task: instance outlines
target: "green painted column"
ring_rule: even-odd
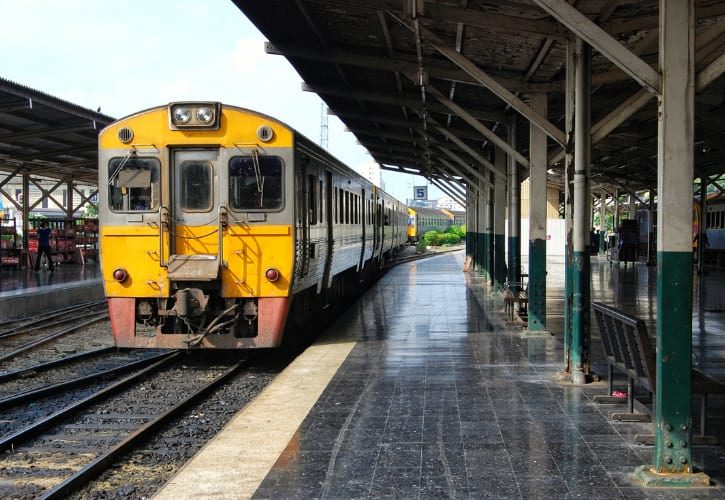
[[[520,271],[521,265],[521,254],[520,250],[521,246],[521,240],[520,236],[510,236],[508,239],[509,259],[508,268],[508,281],[514,283],[521,283],[521,275]]]
[[[575,53],[574,40],[568,39],[566,47],[565,88],[564,98],[565,102],[565,115],[564,122],[566,137],[566,142],[564,154],[564,191],[566,236],[564,270],[565,275],[564,328],[564,367],[562,373],[562,379],[569,379],[571,366],[572,317],[573,297],[574,292],[573,283],[573,264],[574,260],[573,247],[573,228],[574,206],[573,187],[574,157],[575,71],[576,66],[574,57]]]
[[[496,289],[501,290],[504,286],[506,279],[505,244],[505,223],[506,205],[506,176],[502,175],[495,175],[493,185],[494,194],[493,213],[493,282]],[[502,173],[506,171],[506,155],[502,149],[496,147],[494,160],[496,165]]]
[[[590,292],[591,270],[590,257],[587,249],[590,233],[590,214],[591,206],[590,185],[591,141],[591,47],[578,38],[575,42],[574,54],[576,71],[575,76],[574,148],[573,183],[572,260],[570,275],[572,292],[571,301],[571,341],[566,355],[570,381],[575,384],[585,384],[589,375],[591,334],[590,329],[590,311],[591,301]]]
[[[503,289],[506,278],[505,247],[505,234],[494,234],[494,267],[495,265],[494,274],[494,284],[497,290]]]
[[[660,40],[662,72],[662,96],[659,106],[657,232],[657,388],[655,406],[655,450],[654,467],[657,472],[692,473],[691,439],[692,435],[691,377],[692,327],[692,194],[694,167],[694,30],[690,23],[694,21],[694,0],[661,0],[660,27],[669,35]]]
[[[488,212],[488,189],[482,177],[479,181],[479,189],[476,202],[477,224],[478,237],[477,242],[476,260],[478,272],[485,276],[488,272],[487,265],[487,259],[488,239],[487,234]],[[480,170],[485,169],[481,165]]]
[[[530,158],[529,179],[530,183],[529,196],[529,264],[528,291],[528,321],[527,332],[543,333],[546,329],[546,240],[547,218],[547,170],[548,166],[547,143],[547,137],[541,129],[531,124],[529,132],[530,149]],[[530,97],[531,109],[546,117],[547,103],[547,94],[532,94]]]
[[[658,282],[657,287],[657,377],[655,437],[655,468],[659,471],[691,472],[692,455],[691,450],[692,405],[691,401],[692,309],[692,251],[677,252],[657,251]]]
[[[514,283],[521,283],[521,240],[520,236],[521,230],[521,211],[520,184],[519,167],[514,157],[510,154],[508,157],[508,177],[509,195],[508,199],[509,217],[508,245],[507,249],[508,255],[508,264],[507,281]],[[516,118],[514,114],[510,119],[508,130],[508,143],[515,148],[517,143],[516,130]]]
[[[655,400],[654,428],[655,432],[654,463],[652,467],[642,466],[635,475],[646,484],[654,486],[701,487],[710,483],[706,474],[694,472],[692,461],[692,389],[691,384],[692,356],[692,222],[693,218],[692,197],[694,166],[694,67],[695,18],[694,0],[660,0],[660,47],[661,95],[658,108],[658,188],[657,211],[657,311],[656,368],[657,388]]]
[[[542,331],[546,329],[546,240],[539,238],[534,240],[530,241],[529,252],[529,267],[528,290],[529,309],[528,318],[528,325],[527,329],[530,331]]]
[[[477,234],[477,245],[476,258],[477,268],[480,273],[487,273],[486,264],[486,260],[487,238],[486,233],[482,232]]]
[[[591,296],[590,288],[591,280],[591,271],[590,256],[587,251],[575,251],[571,273],[573,293],[572,314],[572,340],[570,348],[570,366],[571,382],[578,384],[585,383],[589,374],[590,358],[591,332],[590,326],[591,322],[590,312]]]

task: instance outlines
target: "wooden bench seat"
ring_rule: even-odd
[[[601,340],[608,366],[608,396],[595,396],[595,401],[606,403],[621,402],[625,399],[628,406],[628,413],[611,415],[617,420],[636,421],[651,421],[651,399],[656,392],[656,356],[644,321],[601,303],[593,302],[592,307],[600,332]],[[707,402],[709,394],[725,394],[725,384],[693,368],[692,373],[692,393],[701,395],[700,428],[700,435],[704,437],[706,433]],[[627,396],[613,396],[613,377],[615,369],[627,377]],[[635,384],[647,391],[651,397],[645,400],[634,397]],[[635,404],[642,413],[638,414],[634,412]]]

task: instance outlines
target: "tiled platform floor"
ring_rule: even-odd
[[[0,269],[0,319],[29,316],[57,308],[66,307],[85,302],[104,299],[103,284],[99,265],[95,263],[86,263],[86,265],[64,263],[55,267],[53,274],[46,270],[35,272],[31,269]]]
[[[5,268],[0,271],[0,298],[33,292],[46,287],[58,285],[62,287],[67,284],[92,280],[101,280],[100,267],[98,263],[89,263],[85,265],[75,264],[58,264],[52,274],[46,268],[36,273],[31,269],[11,269]]]
[[[640,488],[630,475],[637,466],[652,463],[654,448],[632,444],[634,434],[651,433],[651,424],[611,422],[608,415],[618,407],[596,405],[591,397],[607,392],[604,381],[579,388],[561,385],[554,380],[563,363],[562,331],[563,263],[548,261],[547,325],[553,336],[524,339],[520,328],[507,322],[500,301],[475,273],[461,273],[464,255],[460,252],[400,266],[389,273],[333,326],[336,334],[350,335],[359,341],[258,489],[253,498],[407,498],[725,498],[725,449],[721,446],[696,447],[692,458],[717,483],[713,488],[693,490]],[[656,307],[654,268],[641,265],[617,268],[595,258],[593,264],[593,297],[637,314],[653,315]],[[709,275],[715,295],[703,294],[694,315],[696,361],[701,368],[723,380],[725,355],[725,325],[719,288],[722,276]],[[725,437],[722,398],[712,397],[710,427],[722,442]],[[596,337],[593,341],[595,370],[606,373]]]

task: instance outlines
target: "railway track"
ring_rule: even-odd
[[[83,314],[89,311],[94,312],[99,312],[106,309],[106,301],[92,301],[67,307],[50,310],[40,314],[27,318],[19,318],[7,319],[0,321],[0,339],[35,331],[43,328],[55,326],[60,323],[69,319],[77,318],[79,314]]]
[[[0,336],[0,374],[19,369],[32,364],[37,364],[44,360],[49,361],[62,356],[85,350],[94,345],[93,339],[98,339],[96,347],[113,345],[108,320],[108,314],[102,302],[86,303],[79,307],[62,309],[39,317],[35,323],[31,320],[19,320],[14,323],[6,322]]]
[[[245,365],[243,360],[216,360],[212,362],[202,357],[189,357],[175,350],[161,356],[148,366],[63,407],[25,427],[2,437],[0,447],[4,453],[0,465],[0,496],[14,498],[64,498],[104,471],[122,455],[137,447],[171,420],[190,408],[232,377]]]

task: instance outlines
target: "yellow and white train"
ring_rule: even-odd
[[[110,124],[99,135],[99,167],[101,243],[101,265],[116,345],[120,347],[243,349],[281,346],[286,325],[292,320],[301,321],[355,291],[378,274],[383,263],[406,244],[407,208],[290,127],[266,115],[216,102],[176,102],[137,113]]]

